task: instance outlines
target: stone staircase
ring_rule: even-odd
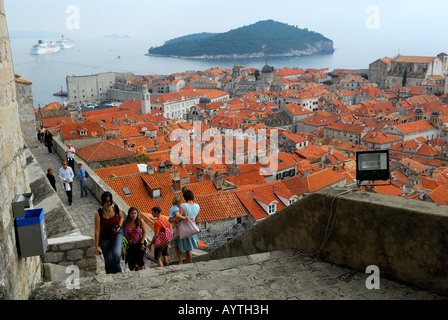
[[[46,282],[34,290],[31,299],[38,300],[175,300],[338,300],[342,299],[355,300],[424,300],[445,299],[437,295],[381,278],[380,289],[366,289],[366,281],[368,274],[322,261],[311,259],[294,250],[284,250],[216,260],[204,261],[188,264],[146,268],[145,270],[132,272],[127,269],[118,274],[106,274],[102,272],[97,275],[80,279],[78,288],[75,287],[76,283],[70,278],[64,281]]]

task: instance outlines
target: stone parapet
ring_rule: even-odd
[[[364,271],[371,265],[378,266],[382,276],[444,295],[448,295],[448,251],[446,250],[448,241],[448,207],[443,205],[362,191],[357,189],[333,188],[314,193],[306,197],[256,224],[244,233],[218,248],[206,256],[196,257],[194,261],[232,257],[291,248],[313,257],[318,257],[328,262]]]

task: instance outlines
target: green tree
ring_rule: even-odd
[[[142,163],[147,161],[149,159],[147,154],[143,153],[141,154],[139,154],[136,158],[136,159],[138,163]]]

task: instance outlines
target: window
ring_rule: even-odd
[[[153,199],[156,198],[162,197],[161,196],[161,189],[156,189],[154,190],[153,191]]]
[[[131,195],[130,191],[128,187],[123,187],[122,189],[125,195],[128,196],[126,195]]]
[[[294,203],[296,201],[294,200],[296,199],[292,198],[288,201],[288,205],[290,205]]]
[[[268,213],[269,215],[275,213],[276,211],[276,204],[274,203],[270,205],[269,204],[269,208]]]
[[[80,135],[87,135],[87,131],[84,129],[83,129],[80,131]]]

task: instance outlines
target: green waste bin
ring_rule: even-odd
[[[33,209],[25,210],[25,217],[15,218],[20,256],[25,257],[36,256],[45,254],[48,243],[45,226],[44,215],[44,210],[40,208],[38,209]]]

